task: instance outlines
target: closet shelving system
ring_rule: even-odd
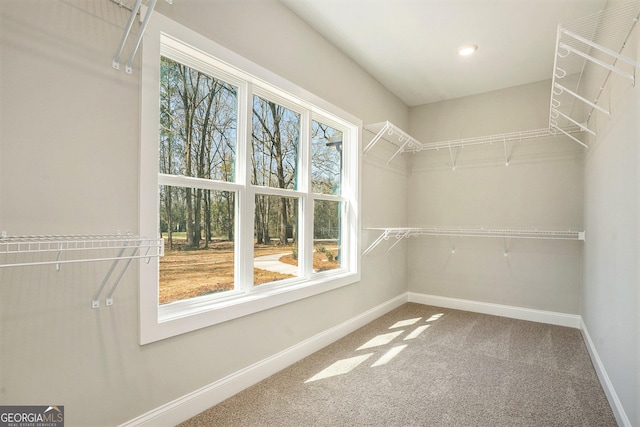
[[[507,146],[508,142],[528,140],[559,135],[547,128],[522,131],[430,143],[422,143],[390,122],[386,121],[365,126],[364,128],[376,134],[363,150],[366,155],[380,140],[385,140],[398,148],[387,163],[391,162],[399,153],[444,149],[449,151],[453,170],[456,168],[455,159],[452,150],[469,146],[484,144],[502,144],[504,148],[505,165],[509,165],[508,151]],[[495,228],[443,227],[429,227],[425,228],[407,227],[393,227],[391,228],[366,228],[370,230],[376,230],[382,232],[361,255],[367,256],[382,242],[386,240],[395,239],[394,243],[389,247],[389,251],[405,238],[421,236],[445,236],[502,238],[505,243],[505,255],[507,255],[506,244],[506,239],[518,238],[564,240],[585,240],[585,231],[527,230],[523,229]],[[582,132],[580,127],[573,125],[568,125],[563,128],[562,133],[570,135]]]
[[[405,238],[423,236],[438,236],[477,237],[500,238],[505,242],[505,249],[504,254],[507,255],[506,244],[506,239],[539,239],[562,240],[579,240],[584,241],[585,237],[585,231],[539,230],[514,229],[504,228],[483,228],[461,227],[428,227],[424,228],[412,227],[398,227],[394,228],[368,228],[368,230],[376,230],[381,232],[380,236],[363,252],[363,256],[367,255],[377,247],[382,241],[395,239],[394,243],[389,247],[388,252]]]
[[[503,143],[505,155],[505,165],[509,163],[506,144],[511,141],[520,141],[552,136],[565,135],[587,148],[586,141],[579,138],[576,134],[591,134],[596,137],[596,131],[589,127],[589,122],[595,110],[611,117],[611,111],[599,103],[612,75],[616,74],[628,79],[634,86],[636,78],[635,74],[640,65],[636,58],[632,58],[622,54],[640,18],[640,1],[634,1],[623,5],[607,9],[593,15],[558,26],[556,41],[549,114],[549,126],[546,128],[429,143],[422,143],[388,121],[371,124],[364,127],[376,135],[363,150],[365,155],[381,140],[385,140],[398,147],[387,163],[402,153],[444,149],[449,150],[453,168],[456,169],[452,149],[473,145]]]
[[[596,14],[558,26],[557,32],[549,118],[550,131],[567,134],[563,129],[567,126],[578,126],[583,132],[583,139],[567,133],[571,139],[588,148],[586,136],[590,134],[597,137],[591,118],[595,111],[611,117],[610,109],[602,99],[613,73],[628,80],[635,86],[636,71],[640,65],[636,59],[626,56],[624,49],[640,19],[640,1],[635,1],[605,10]]]
[[[640,65],[636,60],[622,54],[640,18],[640,1],[635,1],[565,24],[558,25],[555,53],[548,128],[530,130],[424,144],[389,122],[375,123],[364,127],[376,135],[363,150],[365,155],[380,141],[384,139],[398,148],[387,163],[402,153],[444,149],[449,151],[452,167],[456,167],[453,150],[471,145],[502,143],[504,148],[505,165],[509,165],[507,142],[520,141],[550,136],[565,135],[583,146],[588,147],[585,136],[581,139],[575,135],[597,134],[588,124],[595,110],[611,117],[611,111],[599,103],[613,73],[628,79],[635,86],[635,72]],[[585,231],[520,230],[452,227],[446,228],[433,227],[424,228],[398,227],[394,228],[369,228],[382,232],[363,253],[364,257],[376,248],[383,240],[396,239],[389,250],[405,238],[425,235],[436,236],[488,237],[506,238],[522,238],[576,240],[585,241]]]
[[[109,282],[118,264],[124,264],[108,291],[105,303],[108,307],[113,304],[113,295],[129,265],[133,259],[143,259],[148,263],[152,257],[160,257],[164,255],[164,240],[147,238],[125,234],[101,235],[35,235],[9,236],[6,232],[2,232],[0,239],[0,268],[45,265],[55,265],[56,270],[60,270],[62,264],[85,262],[112,261],[107,273],[95,293],[92,300],[92,308],[100,308],[99,298],[104,289]]]
[[[397,149],[387,162],[387,165],[401,153],[415,153],[425,151],[431,151],[448,150],[453,171],[456,169],[455,157],[452,150],[483,144],[501,144],[504,149],[505,166],[509,165],[508,143],[518,141],[524,141],[556,136],[559,134],[546,128],[512,132],[442,141],[427,143],[423,143],[388,121],[365,125],[365,129],[375,134],[371,141],[365,147],[363,152],[366,156],[379,141],[384,140],[394,145]],[[577,125],[569,125],[562,128],[562,133],[571,135],[583,131]]]

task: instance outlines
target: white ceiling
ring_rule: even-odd
[[[490,91],[551,78],[552,73],[557,25],[590,15],[604,9],[607,0],[279,0],[286,6],[359,64],[409,106],[418,105]],[[457,47],[470,43],[478,44],[479,50],[468,58],[457,55]]]

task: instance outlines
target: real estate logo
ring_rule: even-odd
[[[58,405],[45,406],[0,406],[0,427],[64,427],[64,406]]]

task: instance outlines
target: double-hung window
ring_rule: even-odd
[[[273,74],[158,14],[145,32],[142,72],[140,211],[140,233],[164,238],[165,256],[140,269],[140,343],[151,342],[318,294],[359,280],[358,152],[360,122],[350,115]]]

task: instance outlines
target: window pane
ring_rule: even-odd
[[[234,181],[234,166],[236,149],[237,123],[237,88],[172,60],[161,57],[160,96],[160,127],[159,172],[163,173],[227,181]]]
[[[160,282],[159,303],[163,304],[209,294],[234,290],[235,193],[231,192],[166,186],[160,186],[160,234],[165,240],[165,256],[160,259]]]
[[[254,284],[256,285],[299,276],[297,244],[298,240],[298,216],[299,204],[297,198],[265,195],[256,195],[255,199],[254,240]]]
[[[292,189],[297,189],[297,174],[301,115],[273,102],[254,96],[253,104],[252,143],[252,184],[269,187]]]
[[[321,200],[316,200],[314,204],[314,230],[313,228],[314,241],[313,270],[317,272],[339,268],[341,264],[341,202]]]
[[[339,195],[341,190],[342,171],[342,155],[343,133],[327,125],[314,121],[312,123],[312,169],[311,173],[312,181],[312,191],[315,193]]]

